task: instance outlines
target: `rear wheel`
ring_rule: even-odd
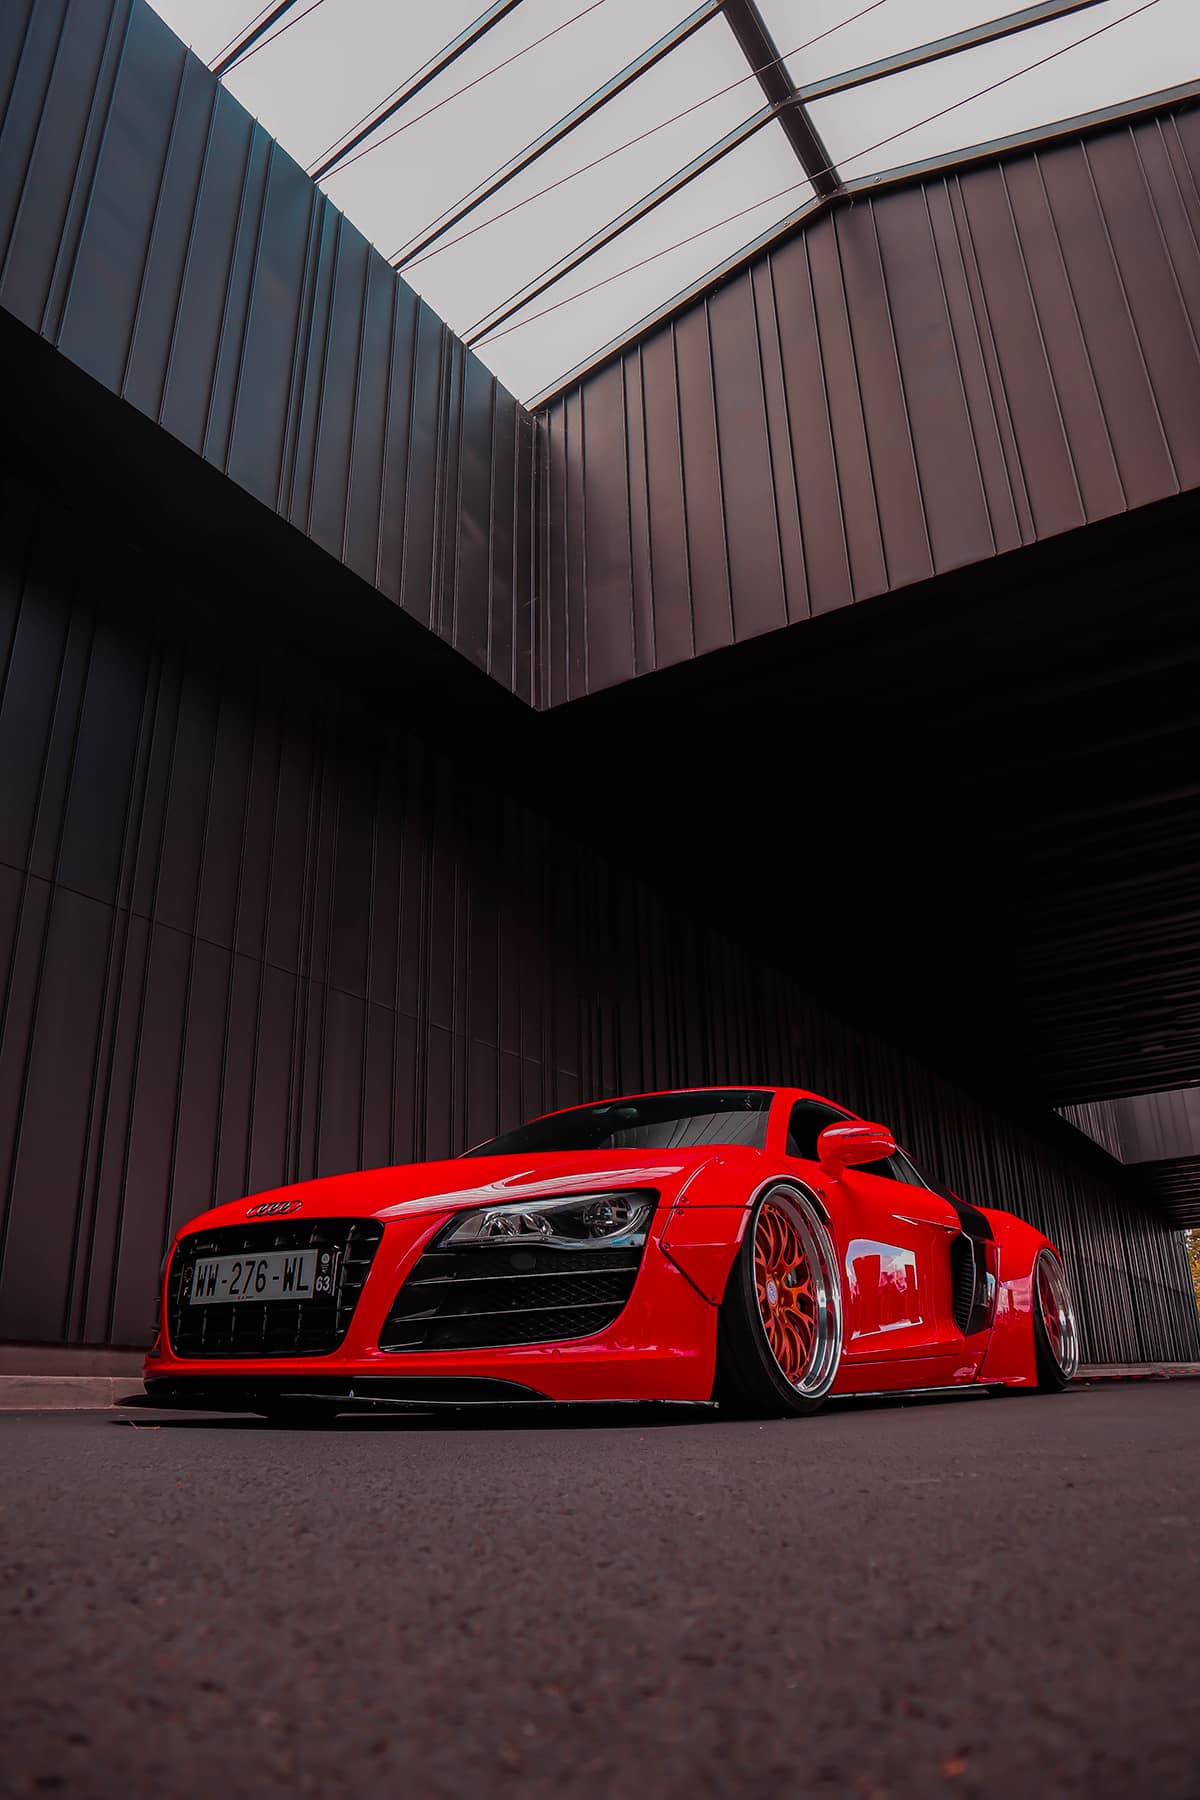
[[[765,1191],[756,1202],[719,1313],[717,1373],[714,1394],[723,1410],[754,1417],[803,1415],[815,1411],[829,1391],[839,1366],[842,1338],[842,1295],[836,1255],[827,1229],[805,1191],[789,1183],[780,1183]]]
[[[1032,1287],[1034,1333],[1038,1391],[1059,1392],[1066,1388],[1077,1373],[1079,1360],[1078,1331],[1073,1299],[1061,1262],[1052,1250],[1041,1249],[1034,1265]]]

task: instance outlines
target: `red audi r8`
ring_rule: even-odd
[[[646,1094],[547,1114],[456,1159],[317,1179],[212,1209],[180,1230],[164,1263],[160,1328],[144,1369],[151,1403],[267,1413],[489,1402],[711,1402],[754,1416],[810,1413],[828,1396],[960,1388],[969,1384],[1054,1391],[1066,1386],[1078,1366],[1077,1320],[1060,1254],[1038,1230],[1014,1215],[969,1204],[924,1177],[886,1131],[805,1090],[748,1087]]]

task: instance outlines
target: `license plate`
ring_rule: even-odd
[[[332,1297],[334,1289],[336,1252],[311,1249],[269,1252],[258,1255],[197,1259],[193,1265],[187,1298],[191,1305],[248,1301],[301,1300]]]

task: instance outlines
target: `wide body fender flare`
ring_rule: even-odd
[[[803,1194],[827,1226],[832,1222],[821,1189],[787,1168],[770,1163],[761,1153],[733,1151],[718,1155],[698,1169],[675,1200],[660,1237],[660,1248],[713,1307],[719,1307],[756,1203],[763,1193],[782,1183]]]
[[[1037,1387],[1038,1381],[1034,1319],[1034,1269],[1039,1252],[1047,1248],[1060,1255],[1046,1235],[1028,1222],[1006,1212],[980,1208],[992,1225],[997,1251],[997,1295],[991,1336],[975,1380],[1017,1387]]]

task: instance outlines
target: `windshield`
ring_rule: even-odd
[[[745,1145],[765,1149],[768,1114],[774,1094],[765,1090],[722,1089],[634,1098],[583,1107],[538,1119],[466,1152],[467,1157],[588,1150],[670,1149],[703,1145]]]

